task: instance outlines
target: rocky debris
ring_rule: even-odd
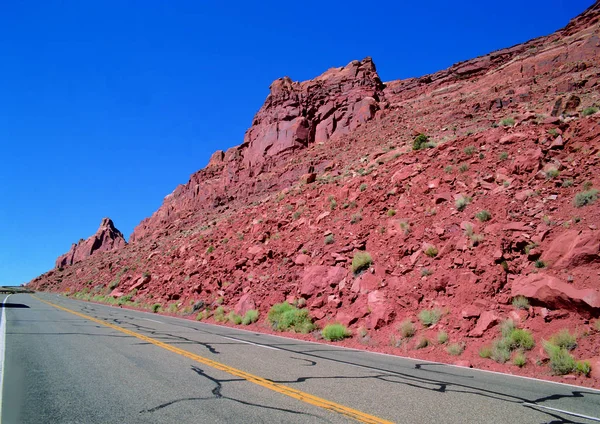
[[[97,252],[104,252],[121,248],[127,245],[123,235],[114,225],[110,218],[103,218],[99,228],[94,235],[85,240],[81,240],[77,243],[72,244],[71,249],[65,254],[57,258],[56,263],[56,268],[62,268],[83,260]]]

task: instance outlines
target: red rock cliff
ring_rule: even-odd
[[[97,252],[101,252],[121,248],[127,244],[123,235],[119,230],[115,228],[113,221],[109,218],[104,217],[96,234],[85,240],[80,240],[77,244],[73,243],[70,250],[56,259],[56,268],[68,266],[83,260]]]

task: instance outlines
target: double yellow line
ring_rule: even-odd
[[[310,394],[271,381],[198,355],[144,335],[70,309],[60,306],[34,296],[33,297],[40,301],[58,309],[91,321],[139,339],[180,355],[197,362],[225,372],[276,392],[315,406],[334,412],[335,412],[363,423],[382,424],[388,424],[392,422],[380,418]]]

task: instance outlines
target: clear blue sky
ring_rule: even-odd
[[[0,285],[23,283],[52,268],[56,257],[69,249],[71,243],[94,234],[103,216],[109,216],[128,238],[135,226],[159,207],[164,196],[206,164],[211,152],[239,144],[255,113],[262,104],[274,79],[288,74],[293,80],[311,79],[331,67],[344,65],[352,60],[372,56],[383,81],[432,73],[461,61],[553,32],[592,4],[592,0],[540,0],[491,2],[403,1],[210,2],[198,1],[119,1],[42,0],[3,2],[0,18],[0,234]]]

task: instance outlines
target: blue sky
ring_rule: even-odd
[[[239,144],[256,111],[260,108],[274,79],[288,74],[294,80],[311,79],[329,68],[371,55],[384,81],[432,73],[461,61],[553,32],[591,5],[594,1],[506,0],[499,5],[481,1],[377,2],[269,2],[152,1],[4,1],[0,18],[0,225],[0,281],[2,285],[23,283],[52,268],[56,257],[69,249],[71,243],[94,234],[103,216],[109,216],[128,238],[136,224],[159,208],[163,197],[205,165],[212,152]]]

